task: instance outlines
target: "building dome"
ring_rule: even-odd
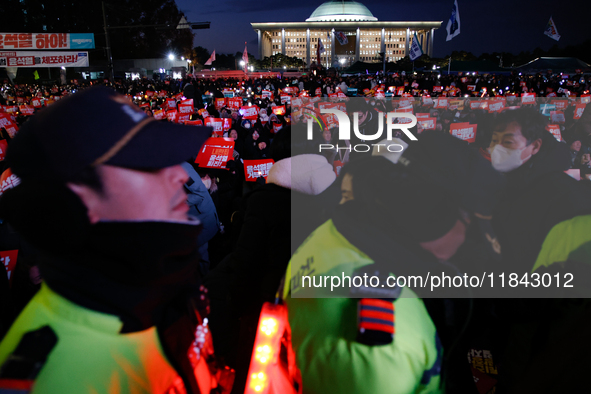
[[[326,21],[377,21],[377,20],[365,5],[351,0],[332,0],[322,4],[311,14],[310,18],[306,19],[307,22]]]

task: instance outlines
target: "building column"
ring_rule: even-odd
[[[311,63],[310,60],[311,60],[310,57],[310,29],[307,29],[306,38],[306,63],[308,68],[309,68]]]
[[[281,51],[282,55],[285,55],[285,30],[283,27],[281,31],[282,36],[281,41]]]
[[[263,46],[262,37],[262,33],[260,29],[257,29],[258,46],[259,60],[262,60],[263,58]]]
[[[432,28],[431,31],[429,39],[429,56],[432,57],[433,57],[433,53],[434,35],[434,28]]]
[[[407,56],[409,53],[409,48],[410,32],[410,28],[407,28],[406,32],[405,47],[405,51],[404,55]]]
[[[335,39],[335,31],[333,28],[331,31],[331,56],[330,67],[333,67],[336,59]]]
[[[360,30],[361,29],[357,28],[356,33],[356,38],[355,57],[355,62],[358,62],[360,57]]]

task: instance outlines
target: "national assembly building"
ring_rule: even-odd
[[[258,53],[260,59],[280,53],[288,56],[303,59],[308,66],[317,59],[317,48],[320,40],[325,52],[320,55],[321,64],[328,67],[340,65],[346,67],[358,61],[367,62],[380,62],[380,53],[384,53],[388,62],[395,62],[403,58],[408,54],[412,37],[416,34],[425,54],[432,56],[434,31],[440,27],[442,22],[421,21],[417,22],[387,21],[378,21],[364,4],[349,0],[331,0],[320,5],[305,22],[284,22],[250,23],[258,35]]]

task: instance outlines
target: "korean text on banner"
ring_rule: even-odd
[[[210,118],[205,118],[204,121],[205,126],[213,128],[213,132],[215,136],[222,137],[224,132],[223,127],[223,119],[221,118],[214,118],[208,117]]]
[[[7,141],[3,139],[4,140],[0,140],[0,161],[4,161],[5,160],[7,145]]]
[[[470,124],[466,122],[464,123],[455,123],[450,125],[450,134],[470,143],[475,142],[475,137],[477,130],[477,124]]]
[[[11,50],[9,49],[20,50],[26,49],[31,50],[54,49],[95,49],[94,34],[90,33],[73,34],[67,33],[0,33],[0,49]]]
[[[9,250],[7,251],[0,251],[0,262],[4,267],[6,269],[7,275],[9,281],[9,285],[11,285],[12,278],[12,274],[14,271],[16,265],[18,254],[18,250]]]
[[[211,168],[217,168],[226,169],[226,165],[228,160],[232,159],[234,148],[234,140],[230,138],[219,138],[211,137],[203,145],[200,150],[195,161],[200,167]]]
[[[252,120],[256,120],[258,115],[259,109],[257,106],[244,106],[240,108],[240,112],[244,120],[245,119]]]
[[[276,106],[272,108],[272,110],[273,114],[278,115],[285,115],[286,113],[286,109],[285,105],[281,105],[283,106]]]
[[[89,67],[88,52],[68,52],[22,51],[18,51],[0,51],[0,67],[25,67],[29,68],[38,67]]]
[[[20,180],[15,174],[13,174],[10,168],[7,168],[2,174],[0,177],[0,195],[1,195],[8,190],[13,188],[19,185],[21,181]]]
[[[264,177],[266,180],[270,169],[275,162],[271,159],[263,159],[261,160],[244,160],[245,180],[249,182],[254,182],[260,177]]]

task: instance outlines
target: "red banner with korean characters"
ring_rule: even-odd
[[[166,101],[166,109],[171,109],[176,108],[177,104],[175,99],[171,98],[167,98]]]
[[[432,117],[426,117],[428,118],[417,119],[417,122],[420,123],[425,130],[432,129],[434,130],[436,127],[436,118]]]
[[[433,92],[441,92],[443,91],[443,87],[441,86],[433,86]]]
[[[33,115],[35,111],[35,109],[33,106],[27,105],[21,105],[20,107],[19,105],[19,110],[23,115],[28,116]]]
[[[18,250],[10,250],[6,251],[0,251],[0,262],[3,266],[6,271],[9,282],[9,286],[11,285],[13,273],[16,265],[18,254]]]
[[[273,114],[278,115],[285,115],[286,113],[286,109],[285,105],[281,105],[283,106],[276,106],[272,108],[272,110]]]
[[[88,52],[72,52],[28,51],[14,51],[14,52],[4,51],[0,51],[0,67],[25,67],[29,68],[34,67],[89,67]]]
[[[262,90],[262,98],[266,98],[270,100],[273,100],[273,92],[270,90],[264,89],[266,90]]]
[[[215,118],[209,117],[204,119],[204,125],[208,127],[212,127],[213,131],[213,135],[218,137],[222,137],[224,132],[223,127],[223,119],[221,118]]]
[[[216,98],[215,101],[215,107],[218,111],[222,109],[226,104],[226,99],[224,98]]]
[[[549,103],[552,105],[555,105],[556,110],[561,111],[566,109],[568,105],[568,100],[553,100]]]
[[[0,33],[0,49],[7,50],[20,50],[27,49],[31,50],[50,49],[94,49],[94,35],[91,33],[74,34],[64,33]]]
[[[190,120],[191,116],[190,114],[180,114],[179,112],[178,116],[177,123],[183,124]]]
[[[470,100],[470,109],[481,109],[484,103],[478,100]]]
[[[493,99],[488,101],[488,111],[489,113],[498,112],[502,112],[505,107],[505,100],[501,99]],[[535,99],[534,97],[534,101],[535,103]]]
[[[146,92],[146,96],[149,97],[149,98],[154,96],[155,94],[155,92],[151,90],[147,90]]]
[[[585,109],[586,105],[587,104],[576,104],[575,109],[573,116],[573,119],[578,120],[576,119],[580,119]]]
[[[450,134],[461,139],[470,143],[475,142],[475,137],[477,130],[477,124],[469,124],[469,122],[464,122],[462,123],[452,123],[450,126]]]
[[[192,120],[194,121],[189,120],[184,123],[185,125],[198,126],[203,126],[203,121],[201,120]]]
[[[199,167],[212,168],[217,168],[226,169],[227,162],[232,159],[234,148],[234,140],[230,138],[221,138],[211,137],[205,141],[198,154],[195,163],[199,164]]]
[[[434,104],[435,102],[434,108],[447,108],[448,106],[448,99],[446,98],[441,98],[434,100]]]
[[[408,113],[412,114],[413,112],[413,107],[411,106],[407,106],[405,107],[401,107],[396,110],[396,112],[401,113]],[[405,124],[412,123],[412,119],[407,117],[399,117],[395,118],[398,119],[398,123],[403,124]]]
[[[155,110],[154,109],[153,114],[154,119],[159,120],[161,120],[165,118],[166,116],[163,110]]]
[[[166,116],[169,122],[178,123],[178,121],[179,115],[177,110],[175,109],[171,109],[173,110],[169,110],[166,112]]]
[[[243,103],[242,98],[238,97],[233,97],[235,98],[229,98],[227,99],[227,103],[228,107],[232,110],[237,111],[239,110]]]
[[[259,160],[244,160],[244,164],[245,180],[248,182],[255,182],[260,177],[264,177],[266,180],[270,170],[275,162],[271,159],[263,159]]]
[[[183,93],[177,93],[174,97],[175,100],[177,101],[181,101],[183,97]]]
[[[35,98],[31,100],[31,104],[32,104],[34,108],[38,109],[42,107],[43,105],[43,100],[39,98]]]
[[[6,140],[2,139],[1,141],[0,139],[0,161],[5,161],[6,151],[8,145]]]
[[[296,94],[298,90],[298,88],[294,87],[286,87],[282,89],[282,92],[287,94],[290,95]]]
[[[254,120],[256,120],[258,116],[259,110],[260,109],[256,106],[253,105],[249,106],[242,106],[239,111],[242,116],[243,119]]]
[[[315,89],[315,96],[321,96],[322,94],[321,88],[319,87]]]
[[[423,105],[432,105],[433,103],[433,99],[429,96],[423,96],[422,99]]]
[[[13,188],[19,185],[21,181],[20,180],[15,174],[13,174],[10,168],[7,168],[2,174],[0,177],[0,195],[1,195],[8,190]]]
[[[546,126],[546,130],[550,132],[558,141],[562,141],[561,133],[559,125],[554,124],[550,124]]]
[[[523,104],[535,104],[536,102],[535,96],[536,97],[535,93],[524,93],[521,95],[522,103]]]
[[[581,103],[583,104],[587,104],[591,103],[591,95],[587,94],[582,94],[580,97]]]
[[[291,104],[291,96],[282,94],[280,97],[281,103],[282,104]]]
[[[180,115],[189,115],[189,116],[194,113],[194,109],[192,104],[179,104],[177,109]]]

